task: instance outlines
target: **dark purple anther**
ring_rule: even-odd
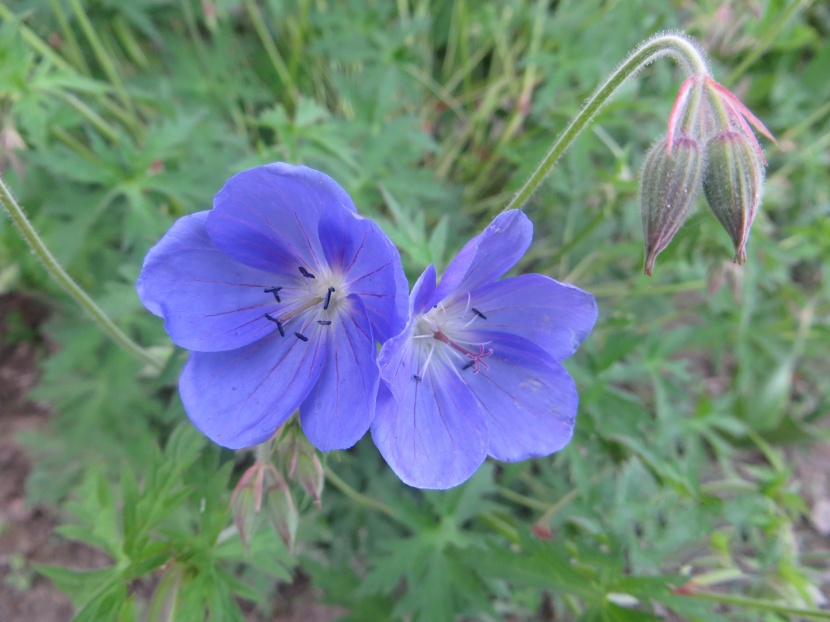
[[[300,265],[299,270],[300,272],[303,277],[313,279],[315,278],[315,275],[307,271],[307,269],[301,266]]]
[[[482,312],[475,308],[471,308],[471,311],[475,314],[481,318],[486,320],[487,319],[485,315]]]
[[[304,342],[306,342],[308,341],[308,337],[307,337],[302,334],[298,332],[294,332],[294,335],[299,339]]]
[[[266,312],[265,318],[272,322],[276,323],[279,332],[282,337],[286,336],[285,335],[284,330],[282,324],[278,318],[274,317],[267,313]]]
[[[270,287],[272,288],[267,288],[263,290],[266,293],[272,293],[274,296],[277,302],[281,302],[280,296],[279,296],[278,292],[282,289],[284,288],[281,287]]]
[[[332,324],[332,322],[328,320],[317,320],[317,323],[320,325],[327,326]]]

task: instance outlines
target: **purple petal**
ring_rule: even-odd
[[[508,333],[519,336],[537,345],[556,360],[561,361],[571,356],[593,328],[597,317],[597,308],[594,296],[578,288],[538,274],[530,274],[503,280],[479,289],[471,293],[470,304],[486,317],[476,320],[471,326],[483,341],[489,341],[491,332]]]
[[[316,331],[321,329],[310,314],[301,322],[297,322],[283,338],[277,333],[242,348],[225,352],[191,352],[179,382],[180,394],[188,416],[197,428],[217,444],[234,449],[256,445],[267,441],[275,430],[293,414],[317,382],[325,361],[327,351],[325,341]],[[306,343],[293,335],[294,329],[310,338]]]
[[[372,429],[373,440],[387,462],[404,483],[418,488],[445,489],[459,484],[471,476],[486,458],[488,433],[486,423],[478,410],[475,398],[458,375],[441,361],[433,360],[427,371],[422,371],[425,355],[423,346],[413,347],[413,341],[407,328],[404,333],[385,343],[378,358],[384,380],[388,385],[392,398],[386,395],[380,400]],[[414,374],[422,374],[420,381],[414,378]]]
[[[441,299],[436,299],[435,295],[436,285],[436,273],[434,265],[430,264],[421,275],[413,287],[410,297],[410,307],[409,311],[411,315],[419,314],[424,312],[436,302]]]
[[[485,415],[489,431],[489,455],[501,461],[516,461],[547,455],[563,448],[571,439],[578,403],[578,397],[574,383],[564,368],[532,343],[520,338],[507,335],[495,335],[488,347],[493,349],[493,355],[485,360],[490,369],[482,369],[476,374],[464,372],[470,388],[478,399],[480,411]]]
[[[441,301],[456,292],[460,295],[497,280],[515,265],[528,248],[532,240],[533,226],[524,213],[518,210],[511,210],[497,216],[489,226],[479,235],[471,239],[451,262],[446,269],[436,293],[436,298]]]
[[[382,342],[399,333],[406,322],[408,300],[407,295],[408,286],[397,249],[374,222],[343,210],[331,210],[319,224],[319,236],[329,268],[334,273],[343,275],[347,292],[360,296],[369,318],[376,338]]]
[[[235,349],[253,342],[272,332],[275,327],[263,317],[274,305],[273,296],[262,291],[274,285],[273,275],[251,268],[232,259],[217,248],[210,239],[205,228],[208,212],[199,212],[179,219],[156,245],[147,254],[137,285],[137,291],[144,305],[153,313],[165,319],[165,327],[174,343],[185,348],[201,351],[218,351]]]
[[[365,434],[374,418],[377,393],[380,375],[376,360],[376,344],[365,309],[357,296],[351,294],[347,299],[351,309],[341,311],[333,319],[332,324],[324,328],[327,332],[327,361],[316,384],[300,408],[300,418],[303,431],[310,442],[321,451],[344,449],[351,447]]]
[[[312,272],[322,266],[323,253],[318,236],[318,225],[322,212],[329,210],[356,211],[348,194],[330,177],[307,167],[276,163],[244,171],[229,179],[214,199],[214,208],[210,213],[207,224],[208,233],[216,246],[235,259],[250,266],[278,274],[295,275],[301,266]]]

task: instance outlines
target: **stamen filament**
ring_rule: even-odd
[[[435,351],[435,345],[432,341],[431,347],[426,360],[421,371],[420,375],[421,377],[425,375],[428,368],[430,362]]]
[[[298,315],[303,312],[315,306],[324,300],[320,297],[312,297],[309,301],[293,310],[279,317],[284,324]]]

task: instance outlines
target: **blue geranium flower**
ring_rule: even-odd
[[[215,197],[213,209],[180,218],[147,255],[137,286],[143,304],[162,319],[175,344],[192,351],[178,384],[187,415],[204,434],[219,445],[237,449],[262,443],[299,408],[304,434],[322,451],[351,447],[364,435],[374,418],[379,378],[375,344],[401,331],[406,318],[406,283],[397,249],[373,222],[359,216],[348,194],[327,175],[305,167],[278,163],[251,169],[232,177]]]
[[[431,265],[418,280],[410,296],[410,319],[404,330],[384,344],[378,358],[383,380],[378,409],[372,428],[373,440],[386,460],[404,482],[414,487],[442,489],[454,486],[470,477],[488,456],[507,462],[547,455],[566,446],[572,435],[578,400],[574,383],[560,362],[570,356],[590,332],[598,315],[594,298],[583,290],[534,273],[498,281],[526,251],[532,239],[532,224],[522,212],[515,210],[500,214],[482,234],[472,239],[450,264],[437,288],[435,268]]]

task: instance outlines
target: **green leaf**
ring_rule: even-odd
[[[79,571],[52,565],[43,565],[37,564],[35,568],[37,572],[49,578],[59,590],[69,596],[76,608],[91,600],[96,594],[102,590],[114,589],[120,580],[120,575],[114,567],[88,571]]]
[[[458,554],[463,561],[485,578],[501,579],[513,585],[554,590],[560,593],[573,595],[587,602],[599,602],[604,596],[602,592],[591,580],[576,569],[561,546],[551,542],[535,541],[524,539],[525,552],[516,553],[498,548],[494,548],[484,551],[477,550],[461,551]]]
[[[611,602],[606,602],[602,611],[602,619],[608,622],[657,622],[664,619],[663,617],[643,611],[631,609],[621,606]]]

